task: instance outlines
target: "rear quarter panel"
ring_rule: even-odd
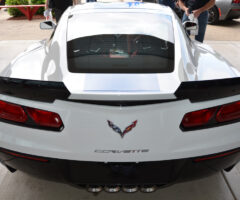
[[[219,20],[225,20],[228,14],[231,9],[231,6],[232,0],[216,0],[216,7],[221,10],[221,15],[219,12]]]

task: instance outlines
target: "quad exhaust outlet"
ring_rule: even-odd
[[[94,185],[90,185],[87,187],[87,191],[93,193],[98,193],[102,191],[103,189],[105,192],[112,193],[116,193],[120,191],[121,190],[126,193],[134,193],[138,191],[138,190],[144,193],[151,193],[156,191],[157,189],[158,188],[154,185],[145,185],[140,187],[135,185],[125,185],[121,187],[122,186],[116,185],[107,185],[103,187],[103,186]]]

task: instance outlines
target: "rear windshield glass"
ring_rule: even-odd
[[[157,27],[161,30],[149,33],[143,22],[142,26],[138,25],[137,31],[130,27],[129,30],[121,31],[118,26],[118,31],[114,30],[110,31],[111,24],[108,28],[106,22],[102,30],[97,29],[97,34],[88,36],[84,35],[79,37],[73,34],[71,35],[72,39],[67,44],[67,48],[68,68],[70,72],[77,73],[168,73],[174,71],[174,51],[173,32],[171,23],[171,18],[163,17],[161,21],[161,16],[157,15],[158,21],[154,19],[149,20],[149,24],[152,20],[155,22],[151,25]],[[117,23],[111,20],[109,23]],[[152,31],[155,28],[151,28]],[[156,15],[151,15],[155,17]]]

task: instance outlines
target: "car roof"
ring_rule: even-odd
[[[130,2],[96,2],[94,3],[89,3],[73,6],[70,12],[70,16],[71,14],[73,15],[75,14],[84,12],[85,13],[97,12],[113,10],[116,12],[124,9],[124,12],[134,12],[137,10],[142,10],[142,12],[161,12],[162,14],[166,14],[171,15],[172,13],[172,11],[170,7],[169,7],[154,3]]]

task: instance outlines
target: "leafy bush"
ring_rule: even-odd
[[[45,0],[31,0],[31,3],[32,5],[45,4]],[[45,8],[39,8],[39,9],[36,14],[43,15],[44,9]]]
[[[6,5],[27,5],[29,4],[28,0],[6,0]],[[14,8],[9,8],[8,11],[8,13],[12,16],[16,17],[19,16],[23,16],[23,15],[18,9]]]

